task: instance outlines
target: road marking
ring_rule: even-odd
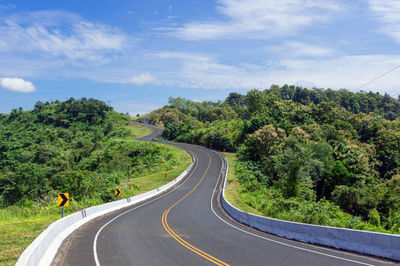
[[[221,265],[228,266],[230,265],[226,263],[197,248],[190,244],[184,240],[174,232],[168,224],[167,219],[169,212],[177,205],[192,193],[201,183],[208,172],[209,169],[211,164],[211,156],[207,153],[203,151],[209,158],[209,162],[206,170],[204,174],[194,188],[176,202],[162,214],[162,224],[164,228],[177,242],[191,251],[197,254],[213,263],[217,265]]]
[[[94,239],[93,244],[93,253],[96,266],[100,266],[100,264],[97,253],[97,241],[100,234],[105,227],[120,217],[124,215],[137,209],[147,205],[157,200],[166,196],[174,191],[184,184],[188,180],[189,180],[195,170],[197,169],[198,165],[198,160],[197,156],[193,153],[189,152],[191,154],[196,158],[195,165],[192,171],[188,177],[180,184],[173,189],[166,193],[147,202],[143,204],[137,206],[131,209],[120,214],[112,219],[101,227],[97,232]]]
[[[215,211],[213,207],[213,201],[216,190],[217,192],[217,187],[219,182],[219,178],[218,177],[211,199],[211,209],[215,216],[225,223],[234,228],[240,231],[245,233],[265,240],[282,245],[300,250],[308,252],[325,256],[337,259],[355,263],[363,265],[374,266],[374,265],[362,262],[349,259],[332,255],[326,253],[315,251],[300,247],[289,244],[275,240],[262,236],[249,232],[238,227],[228,222],[218,215]],[[222,160],[224,160],[222,156],[217,152],[216,152]]]

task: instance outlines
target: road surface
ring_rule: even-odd
[[[225,214],[218,205],[217,197],[222,179],[220,174],[223,161],[220,155],[214,151],[193,145],[181,144],[174,144],[192,153],[197,158],[195,168],[189,176],[172,190],[147,202],[106,215],[88,223],[73,233],[69,238],[65,240],[52,265],[308,265],[389,265],[394,263],[390,261],[343,251],[302,243],[278,237],[255,230],[238,223]],[[148,126],[153,129],[153,133],[143,138],[152,140],[162,133],[159,128]]]

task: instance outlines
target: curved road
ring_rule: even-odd
[[[196,158],[194,169],[183,182],[170,191],[147,202],[106,215],[88,223],[73,233],[69,238],[65,240],[52,265],[241,265],[386,265],[394,263],[385,260],[298,242],[278,237],[258,231],[242,225],[233,220],[224,213],[218,205],[218,196],[222,179],[221,170],[223,163],[221,156],[214,151],[193,145],[173,143],[188,151]],[[161,131],[158,127],[149,126],[153,129],[153,133],[143,139],[151,140],[160,135]]]

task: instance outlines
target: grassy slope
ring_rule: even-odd
[[[134,124],[130,124],[129,126],[128,124],[128,129],[130,129],[134,137],[141,137],[149,134],[153,131],[149,128]]]
[[[224,157],[228,159],[229,169],[228,167],[227,185],[225,191],[225,196],[229,203],[230,203],[237,208],[241,210],[246,212],[251,213],[258,215],[263,215],[262,213],[248,205],[242,200],[240,193],[240,185],[236,178],[235,167],[237,161],[236,154],[234,153],[229,153],[225,152],[224,154],[223,152]]]
[[[44,230],[52,223],[60,218],[60,209],[56,206],[57,200],[55,194],[54,206],[41,206],[32,211],[32,208],[16,207],[10,207],[6,209],[0,209],[0,265],[14,265],[18,259],[20,255],[31,242]],[[122,198],[130,197],[154,189],[163,185],[165,181],[163,172],[150,175],[122,181]],[[191,156],[186,152],[180,149],[170,146],[178,156],[179,160],[178,166],[168,172],[168,182],[175,178],[187,168],[191,162]],[[64,209],[65,216],[69,214],[87,207],[99,204],[101,203],[89,200],[84,202],[70,202],[70,206]],[[137,125],[128,125],[134,137],[150,134],[152,130]]]
[[[127,193],[131,195],[135,195],[143,193],[151,190],[161,186],[165,184],[165,180],[164,175],[166,172],[168,175],[167,182],[171,181],[180,175],[184,170],[188,168],[191,163],[191,156],[187,153],[175,147],[171,147],[174,149],[178,156],[180,163],[177,167],[168,171],[135,178],[123,181],[123,189],[127,187]]]
[[[0,220],[0,233],[1,237],[0,242],[0,265],[14,265],[20,255],[29,244],[44,230],[53,222],[59,218],[59,214],[57,215],[38,215],[33,217],[20,219],[19,217],[13,217],[6,220]]]

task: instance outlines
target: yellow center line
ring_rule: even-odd
[[[230,265],[226,263],[197,248],[184,240],[174,232],[168,224],[167,219],[167,217],[170,211],[178,204],[191,194],[201,183],[207,174],[211,164],[211,156],[207,153],[203,151],[209,158],[209,162],[206,170],[204,174],[194,188],[176,202],[162,214],[162,224],[164,228],[169,234],[171,236],[180,244],[188,249],[213,263],[217,265],[224,266],[228,266]]]

